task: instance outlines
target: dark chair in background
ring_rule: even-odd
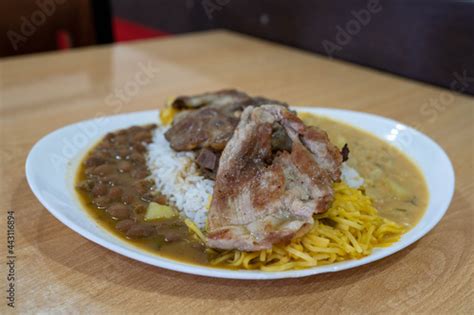
[[[43,0],[33,1],[1,0],[0,7],[0,56],[8,56],[85,46],[90,45],[113,42],[110,5],[108,1],[100,0]]]

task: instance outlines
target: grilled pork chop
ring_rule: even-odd
[[[293,237],[305,234],[313,224],[313,214],[326,211],[333,196],[332,184],[340,179],[342,158],[338,149],[330,142],[326,133],[318,128],[305,126],[299,118],[282,105],[264,105],[259,107],[246,107],[237,128],[224,150],[220,159],[212,201],[208,216],[208,246],[223,249],[237,249],[247,251],[253,251],[272,248],[272,244],[290,241]],[[272,136],[276,127],[285,131],[291,145],[286,144],[289,150],[272,151]]]

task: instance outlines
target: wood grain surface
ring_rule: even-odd
[[[165,39],[75,50],[67,53],[52,53],[2,60],[0,64],[1,78],[0,141],[1,277],[2,298],[0,313],[12,311],[6,304],[6,232],[7,210],[15,211],[16,297],[15,312],[156,313],[384,313],[424,312],[429,313],[468,313],[473,311],[473,209],[474,197],[473,172],[474,98],[368,69],[223,31],[216,31]],[[410,247],[390,257],[357,269],[305,278],[274,281],[239,281],[214,279],[176,273],[144,264],[119,255],[88,241],[59,222],[38,202],[27,185],[24,170],[25,159],[34,143],[49,132],[68,124],[97,116],[152,109],[162,106],[166,97],[218,89],[232,87],[295,104],[345,108],[387,116],[418,128],[440,143],[453,161],[457,177],[456,191],[452,205],[439,225],[425,237]],[[459,75],[473,76],[472,69],[459,69]],[[473,84],[468,80],[457,84]]]

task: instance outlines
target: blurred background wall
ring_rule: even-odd
[[[449,88],[454,80],[469,82],[463,92],[474,94],[474,12],[474,1],[446,0],[389,0],[385,1],[369,0],[335,1],[297,0],[90,0],[2,0],[0,6],[0,23],[1,33],[0,56],[7,56],[56,49],[66,49],[82,46],[148,38],[157,38],[182,33],[219,28],[224,28],[306,50],[332,58],[342,59],[417,80]],[[35,30],[27,36],[22,32],[29,20]],[[44,23],[38,10],[44,13]],[[17,45],[12,45],[12,38]]]

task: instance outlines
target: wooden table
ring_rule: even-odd
[[[6,287],[6,210],[13,210],[16,218],[16,311],[109,312],[210,313],[240,313],[463,312],[473,311],[473,207],[474,199],[473,172],[474,98],[376,71],[223,31],[217,31],[155,40],[1,60],[1,169],[1,275],[2,293]],[[85,239],[59,222],[43,208],[30,191],[25,179],[24,161],[32,145],[44,135],[62,126],[88,118],[116,112],[131,112],[161,107],[167,96],[225,88],[235,87],[249,92],[287,101],[292,104],[305,104],[352,109],[384,115],[417,127],[439,142],[447,151],[456,168],[457,184],[454,200],[447,214],[436,228],[416,244],[388,258],[357,269],[300,279],[256,282],[213,279],[176,273],[147,265],[116,254]],[[7,308],[3,294],[0,313]]]

